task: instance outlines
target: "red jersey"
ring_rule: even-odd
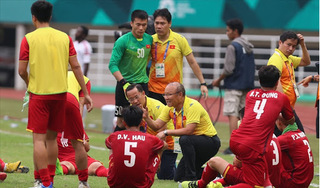
[[[158,152],[163,148],[164,144],[160,139],[152,135],[136,131],[129,131],[125,130],[113,133],[106,139],[105,144],[112,152],[109,157],[109,162],[108,183],[110,187],[150,187],[153,183],[156,170],[153,170],[159,165],[159,161]]]
[[[270,182],[271,182],[273,186],[278,187],[280,184],[280,174],[282,157],[281,152],[280,145],[278,141],[276,136],[273,134],[272,140],[268,146],[267,152],[266,152],[265,156],[268,166],[268,171]]]
[[[313,155],[311,149],[308,139],[304,133],[298,129],[295,131],[289,131],[278,137],[278,140],[280,144],[282,153],[282,163],[285,171],[281,173],[283,178],[281,182],[285,183],[279,187],[286,187],[290,186],[290,188],[307,188],[313,179],[314,173]]]
[[[231,137],[233,137],[233,141],[237,143],[242,144],[262,154],[265,152],[267,147],[270,143],[273,134],[275,122],[281,112],[284,119],[289,120],[294,117],[293,111],[289,100],[287,96],[277,91],[272,90],[268,91],[265,91],[261,89],[255,89],[248,92],[246,97],[245,114],[240,126],[237,130],[233,131]]]

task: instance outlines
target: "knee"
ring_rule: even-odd
[[[225,161],[220,157],[213,157],[208,161],[208,165],[213,169],[215,169],[217,165],[218,164],[219,164],[223,161]]]
[[[190,136],[183,135],[185,136],[181,136],[179,140],[179,143],[181,147],[186,146],[190,146],[191,142],[190,140]]]

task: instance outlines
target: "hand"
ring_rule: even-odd
[[[149,117],[148,112],[148,107],[142,108],[144,107],[141,108],[143,112],[143,119],[147,119],[145,118]]]
[[[84,103],[86,106],[87,107],[87,111],[90,112],[93,108],[93,102],[90,96],[88,95],[87,94],[84,98]]]
[[[165,140],[166,135],[162,132],[164,131],[159,132],[156,136],[160,139],[163,140]]]
[[[207,86],[203,85],[202,84],[200,89],[203,97],[206,99],[208,98],[208,90]]]
[[[308,87],[310,81],[311,83],[312,79],[312,76],[309,76],[305,78],[298,83],[298,85],[302,84],[304,87]]]
[[[299,33],[300,34],[297,34],[298,39],[299,37],[299,43],[300,45],[304,45],[304,39],[303,35]]]
[[[216,87],[220,87],[220,80],[217,79],[217,80],[212,81],[212,85]]]

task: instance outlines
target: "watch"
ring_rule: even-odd
[[[202,86],[207,86],[206,82],[200,84],[201,86],[204,85]]]
[[[165,136],[168,136],[168,134],[167,130],[164,130],[163,132]]]

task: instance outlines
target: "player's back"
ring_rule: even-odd
[[[108,183],[110,187],[150,187],[153,182],[153,178],[146,175],[148,174],[153,165],[158,163],[158,152],[163,146],[163,142],[155,136],[149,134],[143,133],[136,131],[128,131],[119,131],[112,134],[106,139],[106,146],[112,150],[110,154],[109,161],[109,168]]]
[[[280,172],[282,163],[282,158],[280,145],[275,135],[273,135],[272,139],[269,145],[266,153],[265,156],[268,166],[268,171],[270,182],[271,182],[273,186],[278,187],[280,183]]]

